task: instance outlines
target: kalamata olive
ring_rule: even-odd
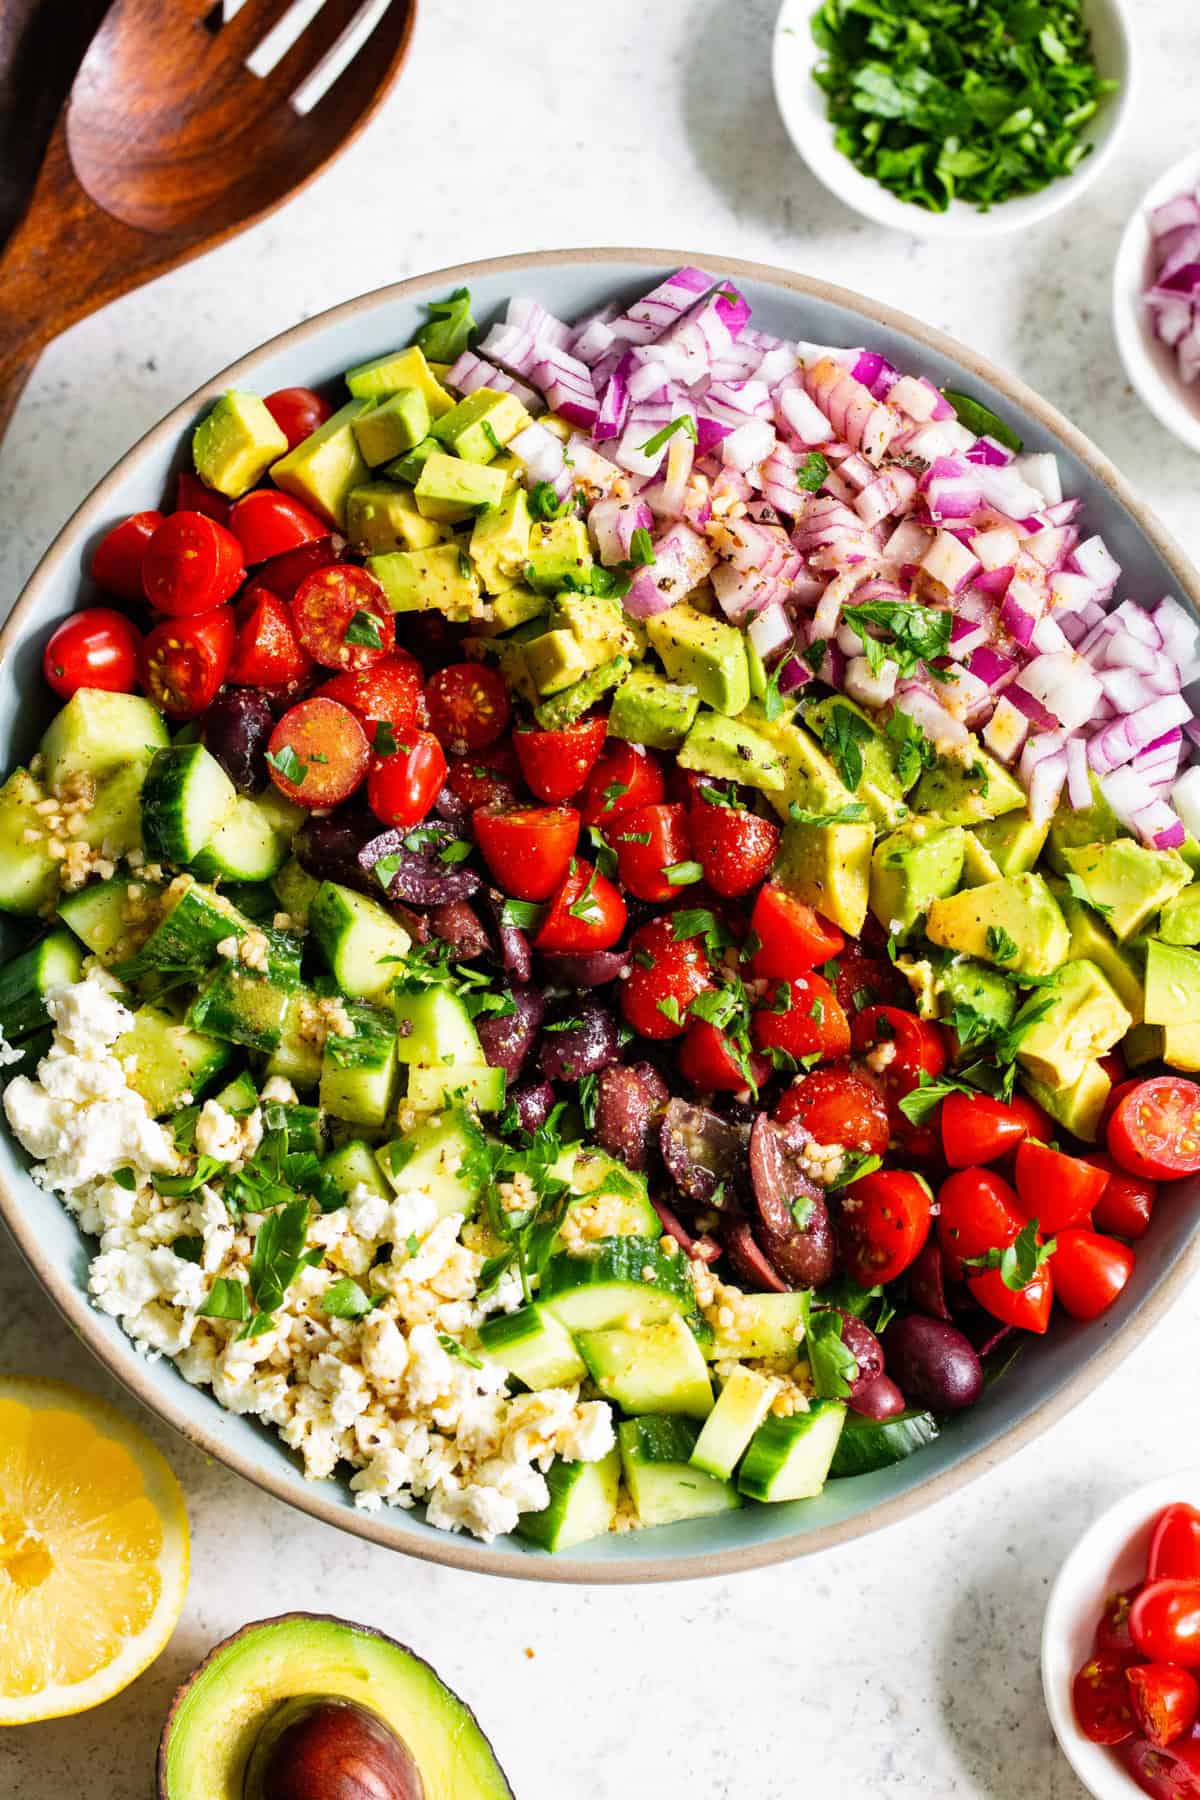
[[[911,1303],[924,1314],[948,1322],[952,1316],[946,1293],[946,1272],[944,1255],[937,1238],[931,1235],[908,1271],[908,1292]]]
[[[987,1356],[1015,1332],[1015,1328],[1000,1322],[985,1313],[968,1314],[962,1318],[962,1329],[981,1359]]]
[[[209,752],[225,771],[239,793],[254,794],[265,790],[269,779],[266,751],[275,723],[271,709],[264,695],[258,690],[243,687],[226,689],[218,695],[201,719],[200,726],[202,741]]]
[[[530,981],[532,973],[532,955],[529,941],[522,929],[506,921],[505,914],[506,898],[497,888],[485,887],[480,897],[484,904],[485,912],[490,918],[499,948],[502,968],[518,983],[524,984]]]
[[[426,1800],[426,1789],[419,1769],[407,1745],[378,1713],[342,1697],[305,1695],[281,1702],[268,1718],[249,1756],[242,1789],[244,1800],[370,1800]]]
[[[447,619],[445,614],[431,608],[400,613],[395,616],[397,646],[414,654],[430,671],[461,661],[460,650],[463,631]]]
[[[537,1132],[545,1122],[556,1102],[556,1094],[551,1084],[545,1081],[531,1080],[509,1087],[508,1098],[515,1108],[521,1129],[530,1133]]]
[[[482,1013],[475,1018],[476,1030],[488,1065],[505,1069],[510,1079],[517,1077],[533,1047],[545,1013],[545,1003],[541,992],[534,988],[519,988],[511,995],[515,1010],[508,1014]]]
[[[433,810],[442,819],[452,824],[464,834],[470,818],[470,809],[447,781],[440,790],[433,803]]]
[[[456,839],[452,826],[428,822],[419,827],[403,831],[393,829],[374,836],[359,851],[359,866],[373,879],[377,892],[385,891],[391,898],[416,906],[434,907],[469,899],[480,888],[480,875],[461,864],[449,864],[441,860],[439,852]],[[387,876],[386,886],[380,880],[377,866],[382,862]]]
[[[316,879],[335,881],[375,898],[382,898],[382,890],[379,884],[359,862],[359,853],[372,832],[356,809],[342,809],[324,817],[308,816],[293,839],[293,851],[303,868]]]
[[[782,1278],[760,1248],[749,1223],[742,1218],[721,1226],[722,1240],[738,1275],[753,1289],[771,1292],[788,1292],[791,1284]]]
[[[776,1127],[764,1112],[758,1118],[750,1132],[749,1161],[754,1197],[760,1221],[756,1236],[764,1253],[788,1284],[803,1288],[820,1287],[832,1277],[835,1260],[835,1242],[824,1193],[807,1177],[798,1160],[798,1140],[785,1128]]]
[[[891,1378],[884,1373],[869,1382],[856,1386],[849,1397],[847,1403],[850,1409],[864,1417],[877,1421],[881,1421],[899,1415],[906,1410],[905,1398]]]
[[[469,962],[487,954],[491,946],[488,932],[471,905],[466,900],[455,900],[434,908],[428,917],[434,935],[448,944],[455,959],[461,962]]]
[[[851,1384],[852,1397],[884,1372],[885,1361],[883,1347],[875,1333],[856,1315],[843,1309],[838,1309],[842,1320],[842,1342],[854,1357],[859,1369],[858,1379]]]
[[[693,1235],[684,1225],[677,1215],[666,1202],[652,1196],[651,1202],[665,1233],[673,1239],[690,1259],[712,1263],[721,1255],[721,1245],[708,1234]]]
[[[617,979],[632,966],[632,950],[612,950],[580,953],[544,953],[542,960],[547,979],[554,984],[589,989],[600,986]]]
[[[617,1060],[619,1052],[618,1030],[614,1017],[602,1002],[589,995],[575,993],[555,1002],[544,1023],[538,1054],[538,1065],[543,1075],[552,1080],[577,1081],[583,1076],[599,1072]]]
[[[924,1406],[936,1412],[952,1412],[971,1406],[979,1397],[984,1382],[980,1357],[964,1334],[951,1324],[914,1313],[893,1321],[884,1335],[884,1348],[890,1373],[910,1405]]]
[[[681,1195],[698,1206],[709,1206],[717,1196],[721,1203],[733,1203],[732,1189],[744,1168],[746,1156],[746,1133],[720,1117],[712,1108],[673,1097],[667,1104],[660,1127],[659,1140],[664,1162]]]
[[[661,1075],[648,1062],[630,1066],[614,1065],[602,1071],[597,1082],[594,1132],[598,1144],[629,1168],[640,1171],[647,1169],[658,1117],[668,1098],[667,1086]]]

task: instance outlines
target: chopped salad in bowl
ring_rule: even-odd
[[[1059,1310],[1084,1322],[1120,1307],[1162,1184],[1200,1171],[1200,784],[1187,686],[1200,670],[1192,615],[1172,596],[1121,594],[1121,570],[1044,453],[1030,455],[988,407],[868,348],[798,342],[759,331],[736,281],[685,266],[638,299],[566,322],[524,297],[483,335],[461,288],[434,306],[414,342],[349,370],[344,390],[228,391],[201,422],[169,504],[115,523],[90,562],[104,601],[64,618],[45,646],[43,674],[62,703],[33,757],[0,788],[0,907],[30,920],[30,943],[0,970],[5,1115],[13,1133],[90,1239],[93,1304],[223,1405],[271,1425],[317,1481],[343,1471],[360,1508],[422,1505],[430,1525],[562,1551],[606,1534],[814,1497],[925,1450]]]

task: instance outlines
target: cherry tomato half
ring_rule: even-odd
[[[1015,1191],[1001,1176],[988,1169],[972,1168],[954,1172],[939,1188],[938,1237],[953,1278],[961,1278],[964,1263],[979,1257],[993,1249],[1004,1249],[1015,1240],[1024,1223]]]
[[[521,779],[516,757],[508,745],[496,745],[474,757],[452,757],[448,759],[448,783],[451,791],[468,812],[479,808],[510,808],[516,804],[516,793]]]
[[[267,759],[272,782],[287,798],[308,809],[323,809],[341,804],[362,784],[371,757],[361,721],[348,709],[331,700],[317,697],[298,702],[280,718],[269,740]]]
[[[579,813],[570,807],[498,809],[487,807],[476,810],[472,816],[473,828],[479,847],[497,884],[512,897],[533,901],[547,900],[562,886],[578,841],[580,825]]]
[[[740,1051],[729,1036],[706,1020],[691,1017],[678,1053],[679,1070],[696,1088],[704,1092],[740,1092],[751,1086],[762,1087],[772,1072],[769,1060],[752,1052],[747,1055]]]
[[[572,857],[564,880],[552,900],[534,941],[541,951],[584,953],[609,949],[620,939],[626,923],[626,906],[616,887],[587,861]]]
[[[1158,1190],[1156,1182],[1130,1175],[1119,1169],[1108,1152],[1096,1151],[1085,1154],[1085,1161],[1107,1174],[1108,1180],[1093,1209],[1093,1224],[1096,1229],[1123,1238],[1138,1240],[1148,1229]]]
[[[142,579],[142,567],[147,545],[165,519],[159,511],[147,510],[130,516],[114,527],[102,538],[93,553],[90,565],[91,576],[105,591],[126,600],[141,602],[145,597]]]
[[[587,781],[580,810],[583,825],[605,827],[622,814],[643,805],[661,802],[666,794],[661,766],[652,753],[638,746],[617,740],[607,744]]]
[[[1156,1521],[1151,1538],[1147,1567],[1147,1580],[1151,1582],[1167,1578],[1200,1581],[1200,1510],[1186,1503],[1176,1503],[1165,1508]]]
[[[329,531],[324,522],[294,497],[271,489],[255,489],[238,499],[229,510],[228,527],[241,544],[246,565],[252,566],[297,549],[308,543],[328,539]]]
[[[990,1096],[951,1091],[941,1103],[939,1119],[945,1161],[952,1168],[965,1168],[989,1163],[1003,1156],[1021,1142],[1028,1130],[1027,1122],[1016,1108]]]
[[[1167,1747],[1155,1746],[1140,1738],[1135,1738],[1123,1745],[1118,1754],[1127,1771],[1140,1788],[1154,1800],[1200,1800],[1200,1738],[1194,1731]]]
[[[782,888],[767,881],[760,890],[751,913],[750,930],[758,945],[753,960],[754,973],[762,977],[785,978],[803,970],[814,968],[841,952],[846,940],[839,928]]]
[[[1095,1632],[1094,1647],[1099,1652],[1115,1652],[1124,1656],[1127,1663],[1137,1658],[1129,1626],[1129,1615],[1133,1602],[1141,1590],[1140,1586],[1116,1592],[1108,1596]]]
[[[1078,1671],[1073,1682],[1072,1695],[1076,1719],[1084,1736],[1092,1742],[1115,1746],[1133,1736],[1134,1728],[1133,1710],[1125,1677],[1126,1661],[1113,1653],[1100,1653],[1092,1656]]]
[[[499,670],[490,666],[468,662],[449,665],[436,671],[427,682],[426,695],[432,729],[447,750],[460,754],[482,750],[502,736],[510,721],[511,709],[505,682]]]
[[[1192,1728],[1200,1708],[1200,1689],[1195,1678],[1187,1670],[1170,1663],[1152,1663],[1128,1669],[1126,1675],[1134,1717],[1138,1728],[1149,1743],[1161,1748],[1171,1744]]]
[[[222,524],[227,524],[231,501],[208,485],[192,471],[184,470],[177,475],[172,511],[192,511],[204,514]]]
[[[241,547],[234,535],[216,521],[201,513],[177,512],[162,522],[147,545],[141,569],[144,592],[154,610],[171,618],[207,612],[231,599],[246,577]]]
[[[607,725],[605,718],[585,718],[557,730],[518,730],[513,736],[513,744],[525,783],[538,799],[548,804],[559,804],[573,798],[584,785],[596,764],[604,747]]]
[[[1043,1335],[1048,1328],[1054,1294],[1054,1284],[1049,1262],[1044,1262],[1027,1285],[1015,1290],[1009,1287],[998,1267],[972,1273],[968,1281],[969,1290],[978,1303],[994,1317],[1015,1328]]]
[[[693,1000],[711,986],[709,967],[701,936],[675,937],[674,915],[655,919],[637,930],[632,937],[633,963],[628,979],[619,984],[621,1009],[626,1022],[644,1037],[661,1040],[681,1036],[688,1025],[687,1010]]]
[[[1200,1084],[1177,1076],[1157,1076],[1143,1081],[1121,1098],[1111,1116],[1107,1128],[1107,1146],[1118,1166],[1127,1173],[1156,1180],[1175,1178],[1200,1171]]]
[[[933,1202],[926,1182],[910,1171],[892,1169],[875,1171],[854,1182],[843,1197],[838,1237],[842,1260],[851,1279],[864,1286],[890,1282],[904,1272],[918,1256],[930,1232]]]
[[[207,710],[225,679],[236,641],[236,626],[233,607],[222,606],[206,613],[162,621],[143,640],[139,661],[139,682],[144,691],[174,720],[188,720]]]
[[[428,723],[423,696],[423,675],[417,659],[403,649],[396,649],[388,657],[364,671],[344,671],[323,682],[318,693],[349,707],[369,722],[368,731],[380,721],[386,722],[396,732],[425,727]]]
[[[428,731],[404,728],[393,749],[372,754],[367,783],[368,804],[379,819],[393,827],[408,827],[419,823],[428,813],[446,778],[446,760],[439,741]],[[381,741],[377,727],[374,742]]]
[[[691,858],[687,809],[680,803],[661,803],[641,807],[623,814],[608,832],[608,840],[617,855],[618,873],[623,886],[636,897],[648,902],[667,902],[676,897],[682,884],[669,880],[666,871],[672,869],[681,874],[688,872],[682,868]]]
[[[43,652],[43,673],[53,692],[67,700],[81,687],[126,693],[134,691],[141,634],[127,616],[106,607],[86,608],[69,616],[54,630]]]
[[[942,1074],[948,1061],[945,1034],[936,1023],[919,1019],[916,1015],[893,1006],[867,1006],[855,1017],[852,1033],[853,1048],[858,1054],[866,1056],[871,1067],[878,1060],[880,1082],[889,1100],[895,1102],[916,1088],[923,1072],[932,1080]]]
[[[1136,1649],[1149,1660],[1175,1663],[1187,1667],[1200,1667],[1200,1582],[1175,1578],[1165,1578],[1145,1585],[1134,1602],[1130,1612],[1130,1631]]]
[[[366,569],[353,564],[336,563],[307,575],[298,587],[292,600],[293,618],[299,640],[315,661],[329,668],[362,671],[380,662],[393,651],[395,634],[394,618],[380,584]]]
[[[775,1122],[783,1124],[797,1118],[817,1143],[838,1145],[880,1155],[887,1149],[891,1134],[887,1106],[878,1088],[866,1076],[845,1066],[818,1068],[798,1079],[782,1096],[774,1112]]]
[[[850,1048],[850,1025],[830,983],[814,971],[774,982],[764,1004],[759,1005],[752,1014],[751,1031],[756,1048],[765,1051],[776,1046],[794,1057],[816,1054],[831,1058],[845,1056]]]
[[[1044,1235],[1050,1237],[1076,1224],[1088,1216],[1103,1190],[1107,1176],[1087,1162],[1051,1149],[1042,1143],[1026,1141],[1018,1145],[1014,1173],[1019,1205],[1025,1218],[1036,1218]]]
[[[714,892],[724,897],[735,897],[747,894],[761,883],[774,863],[780,840],[780,830],[777,825],[744,808],[710,803],[696,794],[690,808],[692,835],[705,879]]]
[[[265,398],[266,407],[287,439],[289,450],[309,436],[331,417],[334,409],[323,397],[310,388],[297,386],[274,391]]]
[[[236,648],[228,672],[228,680],[236,685],[279,687],[301,680],[315,667],[296,636],[290,611],[284,602],[257,580],[251,580],[234,608],[238,631]]]
[[[327,536],[322,539],[309,542],[297,549],[272,558],[255,570],[255,579],[288,603],[292,600],[302,582],[310,575],[322,569],[334,566],[338,560],[331,537]]]
[[[1135,1251],[1116,1239],[1085,1229],[1057,1229],[1053,1270],[1055,1294],[1070,1316],[1083,1320],[1093,1320],[1115,1302],[1128,1282],[1135,1265]]]

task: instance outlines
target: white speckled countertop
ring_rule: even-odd
[[[897,303],[1011,367],[1074,418],[1146,493],[1194,557],[1200,557],[1200,466],[1141,410],[1118,369],[1107,318],[1110,263],[1127,213],[1150,178],[1194,144],[1197,61],[1194,0],[1132,0],[1145,61],[1142,113],[1109,176],[1065,218],[980,251],[931,248],[861,223],[814,185],[786,142],[769,90],[770,0],[607,0],[424,0],[413,56],[386,110],[350,153],[299,200],[250,234],[75,328],[45,354],[0,454],[0,604],[6,607],[52,534],[98,477],[156,418],[221,366],[302,316],[403,275],[507,250],[594,243],[666,244],[762,259],[812,272]],[[1082,1790],[1055,1749],[1039,1698],[1037,1645],[1044,1594],[1064,1552],[1093,1512],[1132,1483],[1196,1458],[1175,1372],[1195,1364],[1200,1298],[1194,1292],[1112,1380],[1045,1439],[929,1514],[819,1559],[731,1580],[622,1592],[501,1584],[404,1560],[320,1526],[260,1495],[151,1424],[188,1494],[195,1545],[190,1601],[163,1659],[124,1696],[93,1714],[0,1737],[0,1794],[48,1800],[79,1790],[111,1800],[148,1800],[155,1740],[173,1687],[214,1641],[252,1617],[289,1609],[329,1610],[376,1624],[422,1652],[476,1707],[521,1800],[770,1800],[977,1796],[981,1800],[1079,1800]],[[10,1249],[0,1242],[0,1370],[59,1374],[125,1401],[71,1338]]]

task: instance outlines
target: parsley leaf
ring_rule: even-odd
[[[1056,1253],[1057,1241],[1052,1239],[1042,1245],[1038,1241],[1038,1220],[1034,1218],[1029,1220],[1011,1244],[1004,1249],[992,1248],[979,1257],[964,1259],[965,1266],[980,1270],[999,1269],[1003,1285],[1012,1292],[1019,1292],[1029,1285],[1045,1262]]]
[[[372,747],[376,755],[388,757],[398,752],[398,744],[392,724],[386,720],[378,720],[373,735]]]
[[[1003,926],[989,925],[986,934],[987,952],[999,962],[1011,962],[1018,953],[1019,947],[1016,941]]]
[[[672,935],[676,942],[699,936],[703,937],[707,954],[711,960],[717,959],[722,951],[732,946],[735,941],[730,929],[708,909],[698,908],[682,908],[671,915]]]
[[[830,474],[830,464],[824,455],[817,451],[810,451],[796,473],[796,486],[803,491],[814,493],[818,491]]]
[[[350,620],[343,635],[343,642],[349,645],[381,649],[385,646],[380,622],[373,612],[364,608],[356,611]]]
[[[1065,877],[1068,888],[1072,896],[1101,916],[1106,917],[1110,916],[1113,909],[1110,904],[1099,902],[1093,898],[1084,880],[1074,871],[1068,871]]]
[[[703,879],[703,867],[699,862],[692,860],[685,861],[663,867],[662,873],[668,884],[675,887],[693,884]]]
[[[803,1292],[801,1302],[805,1329],[804,1350],[810,1366],[814,1390],[819,1398],[846,1398],[859,1375],[859,1366],[853,1354],[843,1340],[842,1317],[835,1309],[813,1307],[811,1293]]]
[[[321,1311],[329,1316],[345,1319],[360,1317],[374,1309],[380,1300],[369,1296],[353,1278],[345,1276],[333,1282],[323,1295],[321,1301]]]
[[[306,1261],[305,1243],[311,1206],[307,1197],[300,1196],[264,1216],[255,1239],[249,1270],[250,1290],[259,1312],[274,1311],[282,1302],[289,1286]],[[320,1261],[321,1251],[312,1253]]]
[[[646,456],[654,456],[663,449],[672,436],[681,430],[695,443],[698,437],[696,425],[689,413],[676,418],[637,448]]]
[[[854,1149],[848,1149],[836,1179],[831,1185],[836,1190],[844,1189],[860,1179],[882,1167],[882,1156]]]
[[[197,1315],[243,1322],[250,1318],[250,1304],[246,1289],[240,1282],[228,1277],[216,1277],[203,1304],[196,1309]]]
[[[471,311],[471,297],[467,287],[460,287],[453,292],[447,300],[428,303],[431,319],[416,332],[414,342],[430,361],[452,363],[466,350],[470,348],[477,334]]]
[[[292,746],[285,743],[278,752],[267,751],[266,762],[277,771],[285,781],[297,786],[302,784],[308,772],[308,765],[301,762]]]
[[[566,513],[572,505],[572,497],[559,499],[552,484],[544,481],[534,483],[527,495],[528,510],[536,521],[551,522]]]
[[[954,618],[950,611],[905,601],[880,601],[866,602],[843,608],[842,618],[859,637],[872,672],[878,674],[886,659],[895,662],[902,677],[913,673],[921,661],[927,665],[936,657],[946,655]],[[867,628],[873,625],[889,632],[892,640],[886,643],[873,636]]]
[[[868,808],[861,802],[849,802],[836,811],[825,813],[813,813],[802,808],[797,801],[789,804],[789,816],[796,822],[811,826],[822,827],[839,824],[862,822],[868,818]]]
[[[822,732],[822,747],[833,762],[844,785],[851,790],[856,790],[862,779],[864,767],[861,745],[871,740],[874,730],[858,713],[843,705],[837,705],[832,709]]]
[[[923,770],[932,767],[936,759],[935,747],[918,722],[903,711],[895,710],[884,727],[885,735],[895,747],[895,771],[902,790],[906,791],[916,782]]]

